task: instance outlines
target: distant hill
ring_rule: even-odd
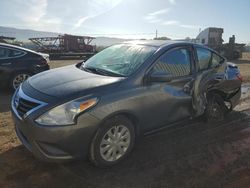
[[[41,37],[54,37],[59,35],[63,33],[48,32],[44,31],[39,31],[27,29],[19,29],[10,27],[6,27],[0,26],[0,36],[13,37],[14,37],[18,40],[26,42],[29,42],[28,38]],[[128,39],[115,38],[105,37],[96,37],[92,42],[93,45],[100,46],[108,46],[125,41],[130,40]]]
[[[7,27],[0,26],[0,36],[14,37],[18,40],[23,41],[28,41],[28,38],[39,37],[45,37],[47,36],[52,37],[57,36],[61,33],[56,33],[43,31],[39,31],[27,29],[19,29],[15,28]]]

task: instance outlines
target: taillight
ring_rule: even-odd
[[[47,60],[46,59],[42,59],[41,62],[41,64],[48,64]]]
[[[242,82],[243,82],[243,76],[239,73],[237,76],[238,79]]]

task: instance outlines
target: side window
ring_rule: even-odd
[[[212,55],[211,51],[208,50],[204,48],[196,48],[198,59],[199,66],[199,70],[205,70],[209,68],[210,63]]]
[[[223,59],[218,55],[214,53],[213,52],[212,61],[211,67],[217,67],[219,64],[220,66],[220,64]]]
[[[181,48],[179,49],[173,50],[169,52],[168,52],[159,58],[154,66],[153,71],[156,72],[165,72],[172,75],[174,77],[185,76],[190,74],[190,63],[191,65],[190,59],[190,55],[188,50],[184,48],[182,50]]]
[[[24,55],[25,53],[25,52],[17,50],[10,50],[11,52],[9,57],[19,57]]]
[[[0,47],[0,59],[4,59],[9,57],[10,51],[8,49]]]

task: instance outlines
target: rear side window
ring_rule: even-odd
[[[26,52],[18,50],[11,49],[7,48],[4,48],[0,47],[0,59],[11,58],[20,57],[26,54]]]
[[[213,53],[212,57],[212,61],[211,66],[213,68],[219,66],[221,62],[223,59],[223,58],[218,55],[214,53]]]
[[[160,58],[156,63],[153,69],[154,72],[165,72],[172,75],[173,77],[177,77],[189,75],[190,73],[190,63],[191,65],[190,58],[190,54],[188,50],[189,49],[181,48],[179,49],[173,50],[169,52],[168,52],[162,56]]]
[[[4,59],[9,57],[10,52],[9,49],[3,48],[0,47],[0,59]]]
[[[10,50],[10,56],[8,57],[20,57],[26,54],[25,53],[25,52],[17,50]]]
[[[205,70],[209,68],[210,63],[212,55],[211,51],[208,50],[203,48],[196,48],[198,60],[199,66],[199,70]]]

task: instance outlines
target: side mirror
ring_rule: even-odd
[[[83,61],[76,64],[77,69],[78,68],[82,66],[81,65],[85,62]]]
[[[174,76],[170,74],[165,72],[155,72],[151,74],[150,77],[150,81],[153,82],[168,82],[172,81],[173,77]]]

